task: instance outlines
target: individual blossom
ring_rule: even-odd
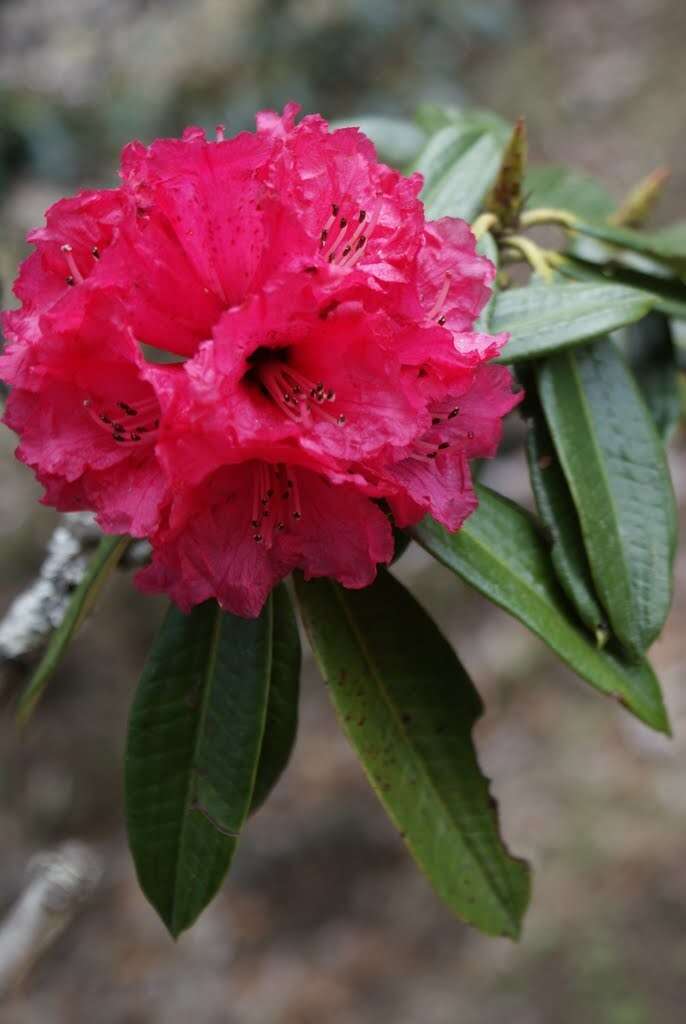
[[[123,151],[121,188],[108,194],[113,209],[88,275],[85,260],[100,208],[89,199],[81,227],[49,211],[50,242],[35,234],[41,261],[35,287],[18,289],[23,308],[7,319],[12,344],[0,367],[15,389],[6,420],[22,437],[19,453],[46,485],[46,500],[61,508],[94,508],[104,529],[149,536],[153,547],[152,564],[137,577],[144,590],[168,592],[183,610],[211,597],[236,614],[257,616],[273,585],[294,569],[361,588],[394,552],[389,514],[403,527],[429,513],[454,530],[476,506],[467,460],[495,454],[503,417],[516,402],[508,370],[488,363],[506,340],[473,330],[489,294],[494,267],[477,254],[469,225],[449,217],[427,224],[419,196],[421,176],[408,178],[378,162],[371,142],[353,128],[332,132],[316,114],[296,123],[297,108],[290,104],[282,114],[262,113],[255,132],[207,140],[199,129],[188,129],[182,139],[132,144]],[[61,282],[52,268],[57,253],[69,264]]]
[[[73,301],[73,293],[79,291],[86,280],[107,276],[106,255],[120,223],[126,200],[120,189],[81,192],[77,196],[60,200],[47,211],[45,226],[29,233],[27,240],[35,246],[35,250],[23,263],[13,289],[22,304],[19,309],[7,311],[2,315],[2,327],[8,343],[3,354],[4,373],[15,378],[20,375],[30,353],[32,344],[41,341],[41,317],[66,299]]]
[[[42,316],[40,340],[28,348],[20,371],[14,358],[0,357],[0,371],[12,387],[6,407],[4,421],[21,436],[16,456],[32,468],[46,489],[44,501],[63,511],[93,509],[103,530],[145,537],[156,527],[166,484],[155,452],[161,414],[154,381],[177,368],[147,365],[125,319],[125,308],[105,291],[90,291],[83,301],[61,304],[59,311]]]

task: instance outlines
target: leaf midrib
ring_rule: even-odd
[[[172,930],[176,935],[177,927],[177,915],[180,898],[179,888],[180,884],[180,867],[184,859],[191,808],[197,758],[207,716],[212,679],[215,671],[221,630],[221,611],[217,605],[214,612],[208,659],[203,674],[203,694],[194,737],[193,747],[183,808],[176,847],[177,855],[175,859],[173,892],[174,896],[171,916]]]
[[[612,531],[617,539],[619,549],[622,553],[621,566],[621,574],[625,591],[624,599],[633,619],[634,605],[631,590],[631,576],[627,567],[626,552],[621,533],[618,528],[618,515],[617,504],[609,482],[609,477],[603,462],[602,453],[596,438],[590,407],[582,385],[578,365],[573,355],[567,353],[564,357],[571,366],[571,374],[574,381],[582,416],[587,425],[592,451],[599,469],[604,489],[608,499],[607,504],[612,514]],[[584,504],[581,500],[576,475],[570,472],[569,462],[564,449],[558,451],[579,517],[586,548],[595,551],[592,526],[583,510]],[[604,576],[599,573],[593,559],[589,558],[592,578],[606,610],[612,622],[612,612],[608,605],[608,596]]]
[[[488,867],[483,865],[471,841],[456,824],[452,814],[437,788],[428,768],[417,752],[404,725],[397,709],[391,700],[379,670],[362,636],[338,587],[330,585],[336,599],[367,664],[370,669],[372,677],[376,682],[384,702],[391,712],[391,718],[395,723],[400,734],[406,741],[412,753],[413,760],[419,767],[420,774],[424,777],[437,802],[443,809],[454,830],[458,833],[475,866],[493,892],[497,895],[501,908],[507,915],[515,934],[519,931],[519,922],[513,909],[516,903],[514,894],[505,881],[507,889],[505,896],[501,889],[502,880],[495,879]],[[371,772],[367,772],[374,788],[382,802],[387,803]],[[408,845],[413,845],[408,835]]]

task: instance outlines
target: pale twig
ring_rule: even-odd
[[[99,882],[102,872],[101,860],[92,849],[79,842],[70,842],[53,851],[40,854],[33,858],[28,867],[29,880],[26,888],[0,925],[0,1000],[13,993],[36,961],[66,927]]]
[[[63,516],[60,524],[53,532],[48,543],[47,552],[36,580],[12,602],[0,624],[0,662],[19,658],[38,649],[51,632],[61,624],[72,593],[85,574],[91,552],[102,536],[90,513],[68,513]]]
[[[72,594],[84,576],[92,553],[103,536],[91,513],[66,513],[48,541],[46,555],[36,580],[13,601],[0,623],[0,662],[18,659],[39,649],[53,630],[61,626]],[[122,569],[132,569],[145,565],[150,559],[150,544],[144,540],[134,540],[127,549],[121,561]]]

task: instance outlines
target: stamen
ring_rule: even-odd
[[[380,196],[375,205],[370,219],[366,222],[366,211],[360,211],[361,214],[365,212],[365,218],[360,216],[356,230],[349,242],[354,251],[344,260],[342,260],[340,265],[350,269],[360,260],[375,229],[380,217],[383,205],[383,201]]]
[[[97,246],[93,246],[91,250],[91,254],[92,256],[95,260],[99,260],[100,258],[100,251],[98,247]]]
[[[325,256],[329,261],[333,261],[335,258],[335,252],[338,246],[345,236],[347,234],[348,222],[345,217],[341,217],[339,223],[339,231],[334,241],[325,254]]]
[[[348,240],[348,245],[352,248],[358,240],[365,230],[366,212],[365,210],[359,210],[358,223],[352,236]],[[374,229],[371,223],[368,226],[368,234]]]
[[[340,208],[339,205],[334,203],[331,208],[331,214],[324,226],[322,233],[322,237],[321,244],[323,245],[331,228],[335,222],[338,216]]]
[[[158,408],[157,400],[152,398],[138,404],[138,408],[134,408],[124,401],[117,401],[114,405],[128,416],[126,425],[120,421],[106,407],[96,408],[91,398],[86,398],[83,402],[84,408],[93,422],[101,429],[106,431],[119,446],[129,447],[139,445],[143,442],[150,443],[156,439],[159,426],[159,419],[150,420],[151,413]]]
[[[69,270],[69,276],[66,282],[71,283],[78,282],[80,285],[85,280],[79,270],[73,255],[72,245],[67,244],[61,245],[61,252],[65,255],[65,259]],[[70,282],[69,278],[73,279]]]
[[[340,209],[339,204],[333,204],[331,215],[324,226],[320,235],[320,248],[324,250],[323,255],[328,262],[340,266],[351,266],[360,259],[367,242],[375,227],[380,215],[382,204],[380,197],[375,204],[371,218],[368,218],[367,211],[361,208],[352,222],[352,233],[350,217],[342,216],[338,217]],[[338,219],[338,230],[332,240],[330,238],[331,230]]]
[[[432,308],[428,315],[428,319],[435,319],[440,314],[449,292],[452,278],[451,272],[446,272],[443,284],[436,297],[436,299]]]
[[[294,520],[298,520],[302,519],[302,510],[300,500],[300,495],[294,468],[291,471],[291,475],[288,480],[288,485],[291,495],[291,501],[293,506],[292,517]]]
[[[253,477],[253,485],[252,508],[251,519],[250,524],[253,529],[257,529],[260,524],[261,513],[260,506],[260,497],[259,474],[255,473]]]
[[[215,142],[223,142],[225,139],[225,125],[219,122],[215,127]]]
[[[256,464],[253,478],[252,517],[249,524],[254,542],[270,549],[274,541],[275,535],[293,527],[303,516],[295,468],[279,464],[275,465],[261,461]]]
[[[438,451],[438,446],[422,439],[414,441],[413,447],[413,452],[420,457],[431,459],[435,459]]]
[[[271,506],[270,508],[271,497],[268,497],[267,504],[263,506],[261,530],[265,546],[271,547],[273,535],[273,527],[274,519],[271,514]],[[271,468],[263,464],[264,468],[264,473],[268,481],[269,480]],[[271,490],[266,493],[274,494]]]
[[[295,422],[302,422],[303,416],[297,396],[291,393],[289,385],[285,379],[281,368],[273,365],[265,365],[260,374],[260,380],[263,385],[280,410]]]
[[[454,406],[450,403],[445,402],[442,404],[433,405],[431,410],[434,417],[433,424],[436,425],[446,419],[453,419],[459,415],[460,411],[460,406]]]
[[[314,415],[335,425],[342,426],[347,422],[344,414],[335,415],[328,412],[323,406],[337,400],[336,390],[327,387],[323,381],[315,382],[295,368],[281,364],[266,364],[260,371],[259,378],[264,388],[280,410],[286,414],[294,423],[309,423]]]

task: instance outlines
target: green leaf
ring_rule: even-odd
[[[462,108],[449,105],[439,105],[427,103],[420,105],[415,114],[415,119],[420,128],[428,134],[433,135],[447,126],[457,127],[466,133],[477,135],[488,133],[492,135],[505,147],[512,130],[512,124],[490,111],[477,108]]]
[[[126,799],[129,840],[141,886],[174,938],[191,925],[217,891],[230,864],[252,798],[264,729],[272,658],[272,599],[258,619],[248,620],[225,613],[213,602],[206,602],[185,616],[172,606],[149,655],[131,711],[126,758]]]
[[[302,615],[317,660],[327,682],[340,723],[358,754],[373,788],[416,859],[443,900],[457,915],[489,934],[518,935],[529,892],[528,868],[506,852],[500,839],[486,779],[480,773],[470,733],[482,710],[481,702],[461,664],[435,624],[399,582],[382,570],[373,586],[353,592],[329,580],[295,581]]]
[[[656,309],[672,317],[686,319],[686,286],[680,279],[670,276],[664,277],[644,272],[614,261],[601,264],[573,256],[565,256],[559,267],[561,273],[575,280],[597,281],[620,284],[637,289],[650,296]]]
[[[103,586],[120,560],[130,542],[130,538],[125,536],[104,536],[101,541],[89,565],[85,575],[72,595],[66,614],[60,626],[52,635],[43,656],[19,702],[17,714],[20,724],[26,724],[41,697],[49,680],[62,660],[74,635],[93,607]]]
[[[527,208],[550,207],[569,210],[585,218],[603,220],[614,211],[616,204],[612,196],[598,180],[562,165],[529,166],[525,180],[525,190],[528,194]]]
[[[479,507],[453,535],[427,516],[414,530],[416,539],[436,558],[489,599],[507,611],[535,633],[576,672],[598,690],[615,697],[640,719],[658,731],[669,733],[669,726],[658,683],[648,662],[627,663],[608,649],[598,650],[586,633],[569,618],[566,601],[553,570],[545,544],[532,519],[525,510],[485,487],[478,486]]]
[[[471,221],[480,209],[483,198],[498,172],[504,146],[491,134],[480,134],[463,126],[449,125],[432,137],[413,168],[423,174],[425,179],[421,197],[424,201],[427,219],[435,219],[445,216],[460,217]]]
[[[640,656],[660,632],[670,607],[672,589],[671,570],[675,547],[676,517],[674,498],[662,443],[634,380],[617,349],[609,339],[601,339],[582,349],[560,353],[543,362],[538,375],[540,396],[552,437],[577,509],[596,590],[605,608],[614,633],[631,654]]]
[[[601,648],[607,640],[606,616],[597,599],[575,507],[541,411],[537,409],[529,420],[527,438],[527,454],[531,481],[537,508],[550,542],[550,555],[553,567],[561,585],[580,618],[590,630]]]
[[[613,226],[600,222],[580,220],[574,224],[574,230],[584,235],[598,239],[611,245],[637,252],[672,266],[681,273],[686,272],[686,222],[678,223],[659,231],[651,232]]]
[[[284,584],[280,584],[273,592],[273,645],[270,682],[264,733],[249,813],[254,813],[264,802],[288,764],[297,733],[300,672],[301,668],[301,647],[297,623],[288,590]]]
[[[651,312],[643,319],[619,332],[619,341],[661,438],[667,443],[675,428],[681,415],[681,405],[678,381],[675,346],[669,319],[661,312]]]
[[[492,333],[491,325],[498,291],[496,283],[494,280],[491,294],[475,325],[475,330],[486,333]],[[477,243],[477,252],[491,261],[497,270],[499,266],[499,251],[495,240],[490,232],[485,232]]]
[[[402,167],[415,159],[427,140],[427,133],[412,121],[401,118],[380,116],[363,116],[356,119],[349,119],[332,122],[331,128],[356,127],[371,139],[376,148],[379,159],[395,167]]]
[[[507,330],[512,336],[495,361],[508,362],[533,359],[568,346],[576,345],[597,335],[624,325],[644,316],[651,306],[651,299],[643,293],[617,285],[588,283],[584,284],[565,283],[545,285],[536,284],[501,292],[496,300],[491,321],[491,330],[495,333]]]

